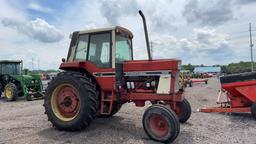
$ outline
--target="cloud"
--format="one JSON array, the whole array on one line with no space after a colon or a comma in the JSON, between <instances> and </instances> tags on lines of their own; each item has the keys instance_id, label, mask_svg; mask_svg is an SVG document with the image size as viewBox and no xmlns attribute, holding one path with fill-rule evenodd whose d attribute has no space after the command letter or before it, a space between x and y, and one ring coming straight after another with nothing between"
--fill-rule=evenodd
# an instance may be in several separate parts
<instances>
[{"instance_id":1,"label":"cloud","mask_svg":"<svg viewBox=\"0 0 256 144\"><path fill-rule=\"evenodd\" d=\"M89 24L83 26L83 30L87 30L99 28L93 23L89 23Z\"/></svg>"},{"instance_id":2,"label":"cloud","mask_svg":"<svg viewBox=\"0 0 256 144\"><path fill-rule=\"evenodd\" d=\"M43 7L40 5L36 3L29 3L27 8L31 10L32 10L44 13L52 13L55 11L53 9L45 7Z\"/></svg>"},{"instance_id":3,"label":"cloud","mask_svg":"<svg viewBox=\"0 0 256 144\"><path fill-rule=\"evenodd\" d=\"M256 3L256 1L254 0L236 0L236 4L251 4Z\"/></svg>"},{"instance_id":4,"label":"cloud","mask_svg":"<svg viewBox=\"0 0 256 144\"><path fill-rule=\"evenodd\" d=\"M20 33L25 35L30 38L38 40L42 42L49 43L56 42L60 41L63 37L63 36L60 31L56 29L53 25L48 24L45 20L38 18L35 19L37 20L27 21L29 22L14 20L16 19L4 18L2 21L3 26L12 28L16 30Z\"/></svg>"},{"instance_id":5,"label":"cloud","mask_svg":"<svg viewBox=\"0 0 256 144\"><path fill-rule=\"evenodd\" d=\"M202 28L194 28L191 35L190 34L187 38L183 38L179 39L174 36L165 34L166 35L160 34L152 34L154 58L180 58L186 62L191 62L191 61L195 63L202 62L203 64L207 60L211 62L216 61L217 64L220 59L224 60L222 61L230 60L231 58L234 54L228 41L229 36L226 34L217 32L216 30L211 28L204 27Z\"/></svg>"},{"instance_id":6,"label":"cloud","mask_svg":"<svg viewBox=\"0 0 256 144\"><path fill-rule=\"evenodd\" d=\"M213 47L211 46L217 47L222 44L225 44L229 42L227 41L228 35L226 34L216 32L216 30L212 28L202 27L204 28L194 28L193 31L192 37L192 41L197 42L199 47Z\"/></svg>"},{"instance_id":7,"label":"cloud","mask_svg":"<svg viewBox=\"0 0 256 144\"><path fill-rule=\"evenodd\" d=\"M168 31L168 30L172 30L176 28L174 25L175 21L176 20L171 11L169 11L169 7L172 1L168 0L155 1L149 0L145 1L135 0L124 0L120 1L116 0L102 0L104 1L100 1L100 7L101 5L100 11L102 15L106 18L107 22L113 25L117 25L121 23L124 19L130 16L134 16L139 17L138 11L141 10L143 11L146 17L148 24L153 31L164 32L164 33ZM137 19L135 18L133 17L133 19Z\"/></svg>"},{"instance_id":8,"label":"cloud","mask_svg":"<svg viewBox=\"0 0 256 144\"><path fill-rule=\"evenodd\" d=\"M184 39L179 42L181 42L180 46L183 51L182 53L190 52L185 59L191 58L198 59L212 60L217 62L218 64L220 59L224 61L228 60L233 57L234 53L228 41L229 36L226 34L217 32L215 29L211 28L203 27L205 28L197 28L193 29L193 31L192 36L187 39Z\"/></svg>"},{"instance_id":9,"label":"cloud","mask_svg":"<svg viewBox=\"0 0 256 144\"><path fill-rule=\"evenodd\" d=\"M100 10L103 15L107 20L109 23L114 24L118 24L118 21L119 17L127 15L136 15L139 9L139 5L138 5L137 1L133 0L121 0L123 1L115 0L104 0L102 1L101 2L101 8Z\"/></svg>"},{"instance_id":10,"label":"cloud","mask_svg":"<svg viewBox=\"0 0 256 144\"><path fill-rule=\"evenodd\" d=\"M188 23L197 23L201 25L206 25L215 26L220 25L234 18L234 15L232 10L233 2L229 0L210 0L206 1L198 0L191 0L186 4L184 8L183 15L184 16L186 17Z\"/></svg>"}]
</instances>

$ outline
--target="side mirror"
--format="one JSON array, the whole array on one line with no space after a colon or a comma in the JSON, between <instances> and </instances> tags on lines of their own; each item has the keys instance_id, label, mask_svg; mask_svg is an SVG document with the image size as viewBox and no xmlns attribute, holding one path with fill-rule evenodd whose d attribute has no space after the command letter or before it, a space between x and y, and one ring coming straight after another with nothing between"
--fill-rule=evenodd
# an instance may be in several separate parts
<instances>
[{"instance_id":1,"label":"side mirror","mask_svg":"<svg viewBox=\"0 0 256 144\"><path fill-rule=\"evenodd\" d=\"M60 61L65 62L66 61L65 58L61 58L63 59Z\"/></svg>"}]
</instances>

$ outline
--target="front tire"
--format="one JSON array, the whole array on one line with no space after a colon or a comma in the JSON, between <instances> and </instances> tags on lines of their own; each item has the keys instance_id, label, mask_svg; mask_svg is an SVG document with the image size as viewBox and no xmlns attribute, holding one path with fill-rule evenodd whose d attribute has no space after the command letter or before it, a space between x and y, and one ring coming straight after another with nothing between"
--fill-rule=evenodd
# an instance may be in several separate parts
<instances>
[{"instance_id":1,"label":"front tire","mask_svg":"<svg viewBox=\"0 0 256 144\"><path fill-rule=\"evenodd\" d=\"M57 129L62 130L73 131L80 130L87 127L90 123L95 117L97 112L97 108L98 104L95 86L86 76L78 72L61 72L56 76L54 80L51 81L46 91L45 96L44 102L45 112L48 117L48 119Z\"/></svg>"},{"instance_id":2,"label":"front tire","mask_svg":"<svg viewBox=\"0 0 256 144\"><path fill-rule=\"evenodd\" d=\"M4 91L4 95L7 101L15 101L18 96L18 91L17 86L13 83L9 83L5 86Z\"/></svg>"},{"instance_id":3,"label":"front tire","mask_svg":"<svg viewBox=\"0 0 256 144\"><path fill-rule=\"evenodd\" d=\"M157 104L153 104L155 105L150 106L145 112L143 116L143 127L148 136L152 139L160 142L169 143L174 141L178 135L180 131L180 126L179 121L175 113L170 109L169 109L163 105Z\"/></svg>"}]
</instances>

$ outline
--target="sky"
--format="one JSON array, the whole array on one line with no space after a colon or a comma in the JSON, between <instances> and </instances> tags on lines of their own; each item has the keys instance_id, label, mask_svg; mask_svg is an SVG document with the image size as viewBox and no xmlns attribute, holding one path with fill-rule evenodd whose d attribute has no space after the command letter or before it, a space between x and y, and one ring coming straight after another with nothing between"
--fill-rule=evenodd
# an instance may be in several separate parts
<instances>
[{"instance_id":1,"label":"sky","mask_svg":"<svg viewBox=\"0 0 256 144\"><path fill-rule=\"evenodd\" d=\"M256 43L256 0L157 0L95 0L91 1L87 0L78 0L74 1L68 0L1 0L0 3L0 59L15 60L24 60L24 68L35 69L58 69L62 58L66 58L70 41L69 36L73 31L96 28L108 27L118 25L127 28L132 31L134 36L133 40L134 56L135 59L147 59L146 46L142 22L141 18L137 12L142 10L147 20L149 36L153 49L153 59L174 58L181 59L183 64L202 64L206 65L223 64L242 61L250 61L249 34L249 23L252 23L252 29L253 43ZM256 55L256 50L252 55Z\"/></svg>"}]
</instances>

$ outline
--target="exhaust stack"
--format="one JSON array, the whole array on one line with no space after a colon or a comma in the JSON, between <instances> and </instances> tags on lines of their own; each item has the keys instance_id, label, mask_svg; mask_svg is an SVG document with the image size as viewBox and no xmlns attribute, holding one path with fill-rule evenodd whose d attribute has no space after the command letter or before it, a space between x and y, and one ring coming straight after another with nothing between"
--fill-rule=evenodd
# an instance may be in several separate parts
<instances>
[{"instance_id":1,"label":"exhaust stack","mask_svg":"<svg viewBox=\"0 0 256 144\"><path fill-rule=\"evenodd\" d=\"M151 62L152 58L150 48L149 40L148 35L146 21L145 17L141 10L139 10L139 14L141 15L143 22L145 35L147 50L148 54L148 58Z\"/></svg>"}]
</instances>

